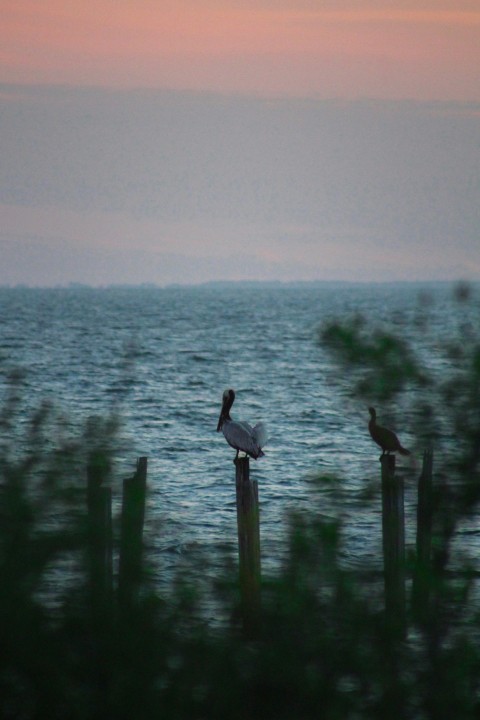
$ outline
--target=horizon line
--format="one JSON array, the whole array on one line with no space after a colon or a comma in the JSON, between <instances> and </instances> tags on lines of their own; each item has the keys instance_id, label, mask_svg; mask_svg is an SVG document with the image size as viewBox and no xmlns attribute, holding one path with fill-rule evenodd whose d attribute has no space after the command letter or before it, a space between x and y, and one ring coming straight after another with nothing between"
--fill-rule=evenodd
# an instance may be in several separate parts
<instances>
[{"instance_id":1,"label":"horizon line","mask_svg":"<svg viewBox=\"0 0 480 720\"><path fill-rule=\"evenodd\" d=\"M156 289L160 290L184 288L202 288L216 286L221 287L235 285L278 286L283 287L313 285L340 285L344 286L351 285L361 286L382 285L432 285L471 286L480 285L480 279L473 280L462 278L457 279L373 280L339 280L335 279L329 280L322 279L302 280L265 280L249 279L241 280L209 280L197 282L173 282L165 283L143 282L131 283L125 282L96 284L92 284L75 281L70 281L62 284L42 285L36 285L19 282L14 284L0 283L0 290L83 290L134 289Z\"/></svg>"}]
</instances>

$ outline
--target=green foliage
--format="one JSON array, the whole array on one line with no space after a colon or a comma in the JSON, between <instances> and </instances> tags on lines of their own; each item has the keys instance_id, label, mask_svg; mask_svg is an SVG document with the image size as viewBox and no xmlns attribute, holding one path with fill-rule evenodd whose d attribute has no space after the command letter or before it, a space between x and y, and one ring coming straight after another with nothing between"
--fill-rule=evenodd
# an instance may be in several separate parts
<instances>
[{"instance_id":1,"label":"green foliage","mask_svg":"<svg viewBox=\"0 0 480 720\"><path fill-rule=\"evenodd\" d=\"M351 392L367 404L381 401L385 416L392 407L402 406L404 417L401 427L408 427L420 448L435 446L438 454L442 453L442 473L450 479L450 487L465 513L480 500L480 331L478 299L471 287L463 283L454 288L449 304L444 310L449 332L440 334L429 333L427 308L431 308L433 300L420 297L417 314L398 323L395 335L385 326L357 314L350 318L327 320L319 330L319 342L345 370Z\"/></svg>"},{"instance_id":2,"label":"green foliage","mask_svg":"<svg viewBox=\"0 0 480 720\"><path fill-rule=\"evenodd\" d=\"M424 385L428 382L426 374L406 341L383 329L372 329L364 317L356 314L352 319L341 322L335 320L327 322L320 331L320 342L334 352L338 360L352 372L359 367L364 371L355 378L355 389L357 393L386 401L410 384L415 383Z\"/></svg>"}]
</instances>

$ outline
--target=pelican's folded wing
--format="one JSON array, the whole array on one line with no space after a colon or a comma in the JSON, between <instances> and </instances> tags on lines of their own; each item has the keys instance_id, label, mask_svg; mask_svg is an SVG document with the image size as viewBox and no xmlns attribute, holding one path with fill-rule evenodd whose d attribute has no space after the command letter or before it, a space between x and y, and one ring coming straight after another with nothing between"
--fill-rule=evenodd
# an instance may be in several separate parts
<instances>
[{"instance_id":1,"label":"pelican's folded wing","mask_svg":"<svg viewBox=\"0 0 480 720\"><path fill-rule=\"evenodd\" d=\"M247 423L239 421L229 421L223 425L222 430L227 442L236 449L246 452L250 450L252 443L252 428Z\"/></svg>"},{"instance_id":2,"label":"pelican's folded wing","mask_svg":"<svg viewBox=\"0 0 480 720\"><path fill-rule=\"evenodd\" d=\"M256 459L263 455L259 441L256 434L257 430L262 425L252 428L247 422L239 421L229 421L223 425L222 430L227 442L234 448L250 455ZM260 435L266 439L266 436L260 428Z\"/></svg>"}]
</instances>

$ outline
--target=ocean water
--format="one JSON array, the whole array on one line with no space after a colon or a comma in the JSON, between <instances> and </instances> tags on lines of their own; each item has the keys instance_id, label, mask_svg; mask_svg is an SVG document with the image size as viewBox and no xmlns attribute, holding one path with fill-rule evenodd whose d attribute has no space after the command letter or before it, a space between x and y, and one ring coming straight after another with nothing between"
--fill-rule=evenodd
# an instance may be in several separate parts
<instances>
[{"instance_id":1,"label":"ocean water","mask_svg":"<svg viewBox=\"0 0 480 720\"><path fill-rule=\"evenodd\" d=\"M234 453L216 428L224 388L233 387L237 394L231 417L267 424L270 438L263 458L250 462L251 474L259 482L262 567L275 570L285 554L289 512L309 508L327 517L341 513L345 538L343 558L346 565L381 567L380 467L379 450L368 437L368 399L354 395L352 377L319 342L319 326L329 318L345 319L361 312L373 325L383 325L410 341L431 372L447 372L441 340L462 332L462 323L478 324L478 292L468 305L457 302L452 286L304 284L296 285L261 285L253 283L159 288L52 289L0 288L0 382L4 391L9 368L23 369L23 420L46 398L60 408L72 433L88 418L118 414L121 423L116 446L112 488L118 512L122 479L133 471L138 456L148 455L148 500L145 535L159 583L185 560L212 554L211 550L236 551L236 529ZM423 448L413 432L411 390L376 412L393 421L403 444L412 449L412 458L398 458L397 469L405 480L406 540L413 545L416 527L416 487ZM462 548L473 556L478 554L477 522L473 520L465 529ZM372 501L362 502L367 489Z\"/></svg>"}]
</instances>

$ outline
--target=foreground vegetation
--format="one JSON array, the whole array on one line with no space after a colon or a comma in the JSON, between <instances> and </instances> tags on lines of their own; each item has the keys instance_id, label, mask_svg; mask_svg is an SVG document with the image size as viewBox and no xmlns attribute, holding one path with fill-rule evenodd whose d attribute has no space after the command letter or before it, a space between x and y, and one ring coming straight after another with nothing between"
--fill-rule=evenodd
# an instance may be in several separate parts
<instances>
[{"instance_id":1,"label":"foreground vegetation","mask_svg":"<svg viewBox=\"0 0 480 720\"><path fill-rule=\"evenodd\" d=\"M92 607L85 548L87 529L85 490L73 481L92 460L108 469L115 421L89 420L82 436L72 441L52 409L43 405L19 434L17 381L14 376L8 384L0 421L3 440L0 458L0 709L1 718L134 718L299 720L311 718L344 719L476 718L480 716L480 605L475 592L475 575L468 568L451 570L448 549L459 521L476 511L480 495L479 468L480 436L480 343L475 335L451 339L445 351L452 360L452 371L437 381L421 365L409 345L380 329L369 331L361 318L329 322L322 328L321 341L358 375L358 393L387 402L414 387L418 398L417 418L425 436L438 430L437 412L459 437L455 453L441 469L445 477L437 495L434 559L425 576L429 599L421 614L410 610L408 637L399 637L397 625L385 617L381 585L341 566L342 532L340 521L323 521L315 510L290 517L288 554L281 573L263 577L261 622L254 636L245 637L237 610L239 602L236 574L228 565L210 590L222 622L206 624L201 611L203 585L177 577L168 596L160 596L145 574L137 601L122 609L115 600L106 610Z\"/></svg>"}]
</instances>

